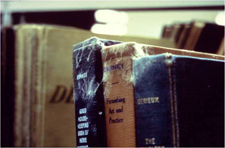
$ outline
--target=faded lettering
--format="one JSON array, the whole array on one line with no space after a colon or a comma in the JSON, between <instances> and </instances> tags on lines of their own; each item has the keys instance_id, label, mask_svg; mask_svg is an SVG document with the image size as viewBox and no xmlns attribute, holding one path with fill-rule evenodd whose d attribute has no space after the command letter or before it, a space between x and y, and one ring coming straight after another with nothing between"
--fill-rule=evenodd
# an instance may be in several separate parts
<instances>
[{"instance_id":1,"label":"faded lettering","mask_svg":"<svg viewBox=\"0 0 225 148\"><path fill-rule=\"evenodd\" d=\"M123 69L123 65L125 64L117 64L115 65L114 65L107 67L104 68L104 72L108 72L114 70L116 70Z\"/></svg>"},{"instance_id":2,"label":"faded lettering","mask_svg":"<svg viewBox=\"0 0 225 148\"><path fill-rule=\"evenodd\" d=\"M79 80L87 77L87 72L83 73L77 75L77 80Z\"/></svg>"},{"instance_id":3,"label":"faded lettering","mask_svg":"<svg viewBox=\"0 0 225 148\"><path fill-rule=\"evenodd\" d=\"M156 103L160 103L159 98L160 97L150 97L146 98L142 98L138 99L138 105L145 104L151 104Z\"/></svg>"}]
</instances>

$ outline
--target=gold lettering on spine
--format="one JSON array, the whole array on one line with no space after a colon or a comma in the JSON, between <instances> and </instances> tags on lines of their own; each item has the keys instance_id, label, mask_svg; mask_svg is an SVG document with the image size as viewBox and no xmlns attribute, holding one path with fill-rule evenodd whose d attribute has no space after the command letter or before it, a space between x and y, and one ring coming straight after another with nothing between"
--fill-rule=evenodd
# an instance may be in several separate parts
<instances>
[{"instance_id":1,"label":"gold lettering on spine","mask_svg":"<svg viewBox=\"0 0 225 148\"><path fill-rule=\"evenodd\" d=\"M150 97L146 98L142 98L138 99L138 105L147 104L160 103L159 98L160 97Z\"/></svg>"},{"instance_id":2,"label":"gold lettering on spine","mask_svg":"<svg viewBox=\"0 0 225 148\"><path fill-rule=\"evenodd\" d=\"M151 145L155 145L155 138L145 138L146 145L151 144Z\"/></svg>"}]
</instances>

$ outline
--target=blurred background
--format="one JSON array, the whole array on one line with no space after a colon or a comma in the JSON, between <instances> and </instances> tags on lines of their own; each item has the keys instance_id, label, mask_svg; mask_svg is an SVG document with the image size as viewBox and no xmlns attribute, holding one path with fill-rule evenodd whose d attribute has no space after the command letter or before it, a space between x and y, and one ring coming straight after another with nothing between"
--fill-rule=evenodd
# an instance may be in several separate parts
<instances>
[{"instance_id":1,"label":"blurred background","mask_svg":"<svg viewBox=\"0 0 225 148\"><path fill-rule=\"evenodd\" d=\"M127 35L157 38L161 38L163 27L173 23L182 23L189 22L193 20L198 20L224 25L224 1L151 1L98 1L91 0L87 1L16 1L1 1L1 10L2 24L4 25L26 23L36 23L53 24L76 27L92 31L92 32L104 34ZM107 10L109 11L102 11Z\"/></svg>"},{"instance_id":2,"label":"blurred background","mask_svg":"<svg viewBox=\"0 0 225 148\"><path fill-rule=\"evenodd\" d=\"M73 96L73 75L72 46L94 36L105 39L129 42L134 41L138 43L174 48L185 49L224 55L224 27L225 23L224 10L224 1L195 1L191 0L187 1L112 1L97 1L93 0L85 1L28 1L18 0L10 1L0 0L1 8L1 146L5 146L10 147L15 146L19 147L22 146L31 147L35 146L72 147L76 146L76 129Z\"/></svg>"}]
</instances>

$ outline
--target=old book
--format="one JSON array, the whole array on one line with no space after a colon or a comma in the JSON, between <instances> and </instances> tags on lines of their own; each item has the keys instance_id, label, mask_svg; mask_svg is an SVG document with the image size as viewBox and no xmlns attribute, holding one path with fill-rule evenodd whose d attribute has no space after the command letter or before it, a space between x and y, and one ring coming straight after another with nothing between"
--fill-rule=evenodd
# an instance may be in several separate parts
<instances>
[{"instance_id":1,"label":"old book","mask_svg":"<svg viewBox=\"0 0 225 148\"><path fill-rule=\"evenodd\" d=\"M34 31L32 27L28 28L22 26L18 28L15 28L16 32L16 51L15 49L16 60L15 73L19 74L15 76L15 92L16 90L15 99L15 145L18 146L30 146L31 137L30 136L31 130L30 132L31 127L30 120L31 108L30 104L32 99L30 94L31 90L30 83L31 85L31 65L30 67L31 62L31 58L32 46L36 43L32 42L29 42L33 39L34 35L31 33Z\"/></svg>"},{"instance_id":2,"label":"old book","mask_svg":"<svg viewBox=\"0 0 225 148\"><path fill-rule=\"evenodd\" d=\"M15 101L14 116L15 121L14 124L14 146L42 146L38 141L40 141L37 136L37 131L42 128L37 122L43 117L39 115L43 112L39 106L43 105L40 104L36 97L38 93L35 89L36 84L37 86L36 71L37 73L36 66L36 59L37 61L36 54L38 45L37 44L37 27L34 25L24 25L14 27L15 35L15 51L13 51L15 54L15 70L13 73L15 77L15 93L11 91L15 96L14 103ZM12 84L11 88L12 87L14 88Z\"/></svg>"},{"instance_id":3,"label":"old book","mask_svg":"<svg viewBox=\"0 0 225 148\"><path fill-rule=\"evenodd\" d=\"M178 55L190 55L200 57L209 57L217 59L223 59L223 56L213 55L195 52L191 52L187 50L181 50L156 46L147 45L143 45L135 43L123 43L107 47L102 50L103 67L104 71L103 78L104 87L105 107L106 120L107 138L107 146L114 147L118 147L122 146L129 147L135 147L138 139L136 139L135 120L134 92L132 70L132 59L142 57L148 55L153 55L163 53L172 53Z\"/></svg>"},{"instance_id":4,"label":"old book","mask_svg":"<svg viewBox=\"0 0 225 148\"><path fill-rule=\"evenodd\" d=\"M63 146L76 146L75 129L75 115L74 110L73 93L72 84L73 86L72 76L72 53L71 49L73 45L93 36L97 36L102 38L117 39L123 41L136 41L144 43L168 46L169 47L174 47L173 43L167 40L161 40L144 38L116 36L98 35L92 33L88 31L78 29L70 27L66 27L46 25L24 24L24 25L11 26L11 32L15 37L15 44L8 39L7 39L8 45L13 46L7 53L6 65L10 64L5 72L9 74L4 75L8 80L4 88L7 88L4 94L6 94L3 101L4 105L6 105L8 101L9 108L11 105L13 109L6 108L4 111L11 115L10 117L6 117L10 124L4 123L5 126L13 124L14 128L8 129L12 132L7 134L13 138L8 139L8 142L15 146L52 146L56 147ZM11 94L11 101L8 99ZM15 68L13 68L13 64L15 64ZM13 39L12 37L8 37L8 38ZM14 121L12 122L12 117Z\"/></svg>"},{"instance_id":5,"label":"old book","mask_svg":"<svg viewBox=\"0 0 225 148\"><path fill-rule=\"evenodd\" d=\"M14 52L15 50L15 33L14 31L11 27L1 28L1 146L4 147L13 147L14 145L14 123L14 102L15 92L14 94L15 88L13 87L15 78L14 72L15 64L14 60L15 56Z\"/></svg>"},{"instance_id":6,"label":"old book","mask_svg":"<svg viewBox=\"0 0 225 148\"><path fill-rule=\"evenodd\" d=\"M213 53L217 53L224 36L224 27L216 24L207 22L199 21L192 21L191 24L190 34L189 34L186 42L184 47L182 47L189 50L193 50L201 52Z\"/></svg>"},{"instance_id":7,"label":"old book","mask_svg":"<svg viewBox=\"0 0 225 148\"><path fill-rule=\"evenodd\" d=\"M184 24L184 27L182 31L180 36L176 45L176 48L181 49L183 49L185 45L187 39L189 35L191 26L190 24Z\"/></svg>"},{"instance_id":8,"label":"old book","mask_svg":"<svg viewBox=\"0 0 225 148\"><path fill-rule=\"evenodd\" d=\"M217 52L217 54L221 55L225 55L225 49L224 40L224 36L220 44L219 48Z\"/></svg>"},{"instance_id":9,"label":"old book","mask_svg":"<svg viewBox=\"0 0 225 148\"><path fill-rule=\"evenodd\" d=\"M172 35L173 29L174 29L172 25L165 25L163 28L162 34L161 37L166 39L170 39Z\"/></svg>"},{"instance_id":10,"label":"old book","mask_svg":"<svg viewBox=\"0 0 225 148\"><path fill-rule=\"evenodd\" d=\"M202 31L205 25L205 23L200 21L193 21L192 23L191 21L190 27L191 25L190 30L190 34L189 32L188 37L183 48L186 49L190 50L194 50L194 47L197 42L198 39L201 34Z\"/></svg>"},{"instance_id":11,"label":"old book","mask_svg":"<svg viewBox=\"0 0 225 148\"><path fill-rule=\"evenodd\" d=\"M74 88L75 96L74 94L75 104L76 128L77 128L76 135L77 143L77 147L107 147L106 140L105 118L103 93L102 78L103 72L102 72L101 49L106 46L110 46L111 45L121 43L117 41L99 39L99 38L94 37L73 46L73 68Z\"/></svg>"},{"instance_id":12,"label":"old book","mask_svg":"<svg viewBox=\"0 0 225 148\"><path fill-rule=\"evenodd\" d=\"M175 23L171 26L173 27L172 33L170 39L171 40L175 43L176 46L181 35L182 31L184 27L184 24L179 23Z\"/></svg>"},{"instance_id":13,"label":"old book","mask_svg":"<svg viewBox=\"0 0 225 148\"><path fill-rule=\"evenodd\" d=\"M45 126L44 141L44 146L76 146L76 137L75 139L76 131L76 125L74 117L75 117L73 97L73 90L72 88L73 82L71 78L73 78L72 59L72 53L71 49L73 45L83 41L90 37L95 36L102 38L111 39L122 41L127 41L131 40L143 42L147 44L153 43L158 45L163 44L170 46L174 46L170 41L164 40L160 40L121 36L116 36L98 35L91 33L87 31L64 27L57 27L45 26L44 30L43 43L43 49L45 53L46 58L45 62L46 68L45 77L46 81L45 110L45 117L44 122ZM54 60L56 59L63 59L61 60ZM63 38L65 40L60 40Z\"/></svg>"},{"instance_id":14,"label":"old book","mask_svg":"<svg viewBox=\"0 0 225 148\"><path fill-rule=\"evenodd\" d=\"M133 73L135 101L135 108L136 114L135 118L136 126L136 132L137 146L140 147L224 147L224 60L217 60L206 58L201 58L189 56L184 56L168 54L158 54L160 55L148 56L133 61Z\"/></svg>"},{"instance_id":15,"label":"old book","mask_svg":"<svg viewBox=\"0 0 225 148\"><path fill-rule=\"evenodd\" d=\"M108 40L101 39L96 37L94 37L73 46L73 61L74 77L73 75L74 81L74 90L75 94L74 96L75 102L76 124L77 131L76 132L77 142L77 146L88 146L93 147L106 146L105 123L105 117L104 104L102 83L101 85L102 78L102 74L103 74L101 65L102 61L101 54L100 50L104 47L120 43L122 43L118 41ZM127 37L117 37L117 40L132 40L135 38Z\"/></svg>"},{"instance_id":16,"label":"old book","mask_svg":"<svg viewBox=\"0 0 225 148\"><path fill-rule=\"evenodd\" d=\"M217 53L221 44L222 41L224 37L224 26L221 26L213 23L205 22L205 25L203 29L202 30L201 34L198 39L196 43L193 48L195 51L211 53Z\"/></svg>"}]
</instances>

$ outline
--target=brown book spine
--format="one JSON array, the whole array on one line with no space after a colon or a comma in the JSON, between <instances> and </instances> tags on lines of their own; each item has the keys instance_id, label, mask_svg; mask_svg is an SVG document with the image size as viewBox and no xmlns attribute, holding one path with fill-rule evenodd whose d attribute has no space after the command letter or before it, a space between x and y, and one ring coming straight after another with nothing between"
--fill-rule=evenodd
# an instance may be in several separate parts
<instances>
[{"instance_id":1,"label":"brown book spine","mask_svg":"<svg viewBox=\"0 0 225 148\"><path fill-rule=\"evenodd\" d=\"M194 50L194 48L198 40L200 35L201 35L202 29L204 28L205 24L205 23L198 21L196 21L192 23L192 25L190 33L186 42L184 48L190 50Z\"/></svg>"},{"instance_id":2,"label":"brown book spine","mask_svg":"<svg viewBox=\"0 0 225 148\"><path fill-rule=\"evenodd\" d=\"M219 48L217 52L217 54L221 55L225 55L224 49L225 51L224 40L224 36L220 44Z\"/></svg>"}]
</instances>

